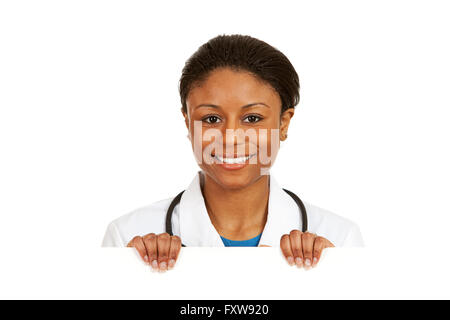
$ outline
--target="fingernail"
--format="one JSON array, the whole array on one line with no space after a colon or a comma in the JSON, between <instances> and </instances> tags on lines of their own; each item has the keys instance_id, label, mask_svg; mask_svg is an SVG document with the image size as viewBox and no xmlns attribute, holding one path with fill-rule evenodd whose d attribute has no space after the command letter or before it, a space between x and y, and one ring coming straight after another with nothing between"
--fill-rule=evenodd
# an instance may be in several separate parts
<instances>
[{"instance_id":1,"label":"fingernail","mask_svg":"<svg viewBox=\"0 0 450 320\"><path fill-rule=\"evenodd\" d=\"M294 258L291 256L290 255L287 259L287 261L289 265L293 265L294 263Z\"/></svg>"},{"instance_id":2,"label":"fingernail","mask_svg":"<svg viewBox=\"0 0 450 320\"><path fill-rule=\"evenodd\" d=\"M147 264L148 262L148 256L146 256L148 255L144 256L144 260Z\"/></svg>"},{"instance_id":3,"label":"fingernail","mask_svg":"<svg viewBox=\"0 0 450 320\"><path fill-rule=\"evenodd\" d=\"M152 268L156 270L157 268L158 270L158 264L157 260L153 260L151 264Z\"/></svg>"},{"instance_id":4,"label":"fingernail","mask_svg":"<svg viewBox=\"0 0 450 320\"><path fill-rule=\"evenodd\" d=\"M167 264L164 260L164 262L161 262L160 264L160 268L163 272L164 271L167 269Z\"/></svg>"},{"instance_id":5,"label":"fingernail","mask_svg":"<svg viewBox=\"0 0 450 320\"><path fill-rule=\"evenodd\" d=\"M171 269L174 267L175 261L174 259L170 259L168 264L168 268Z\"/></svg>"},{"instance_id":6,"label":"fingernail","mask_svg":"<svg viewBox=\"0 0 450 320\"><path fill-rule=\"evenodd\" d=\"M308 267L312 266L311 265L311 263L310 259L306 259L305 261L305 265Z\"/></svg>"},{"instance_id":7,"label":"fingernail","mask_svg":"<svg viewBox=\"0 0 450 320\"><path fill-rule=\"evenodd\" d=\"M302 259L298 257L295 259L295 262L297 266L298 267L302 267Z\"/></svg>"},{"instance_id":8,"label":"fingernail","mask_svg":"<svg viewBox=\"0 0 450 320\"><path fill-rule=\"evenodd\" d=\"M318 261L318 260L315 256L313 259L313 267L315 267Z\"/></svg>"}]
</instances>

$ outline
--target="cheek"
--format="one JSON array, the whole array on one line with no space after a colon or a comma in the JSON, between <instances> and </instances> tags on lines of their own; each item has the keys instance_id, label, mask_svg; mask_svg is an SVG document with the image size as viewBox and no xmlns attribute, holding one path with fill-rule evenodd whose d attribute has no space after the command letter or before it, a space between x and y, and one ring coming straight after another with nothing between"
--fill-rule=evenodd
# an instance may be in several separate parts
<instances>
[{"instance_id":1,"label":"cheek","mask_svg":"<svg viewBox=\"0 0 450 320\"><path fill-rule=\"evenodd\" d=\"M207 129L203 128L201 121L196 122L193 126L194 129L190 131L190 137L192 146L194 153L196 159L199 164L205 162L210 165L212 161L211 153L217 150L222 149L222 134L220 130L211 128Z\"/></svg>"},{"instance_id":2,"label":"cheek","mask_svg":"<svg viewBox=\"0 0 450 320\"><path fill-rule=\"evenodd\" d=\"M260 130L258 138L259 162L264 165L268 165L274 161L279 149L280 144L279 135L279 128L274 129Z\"/></svg>"},{"instance_id":3,"label":"cheek","mask_svg":"<svg viewBox=\"0 0 450 320\"><path fill-rule=\"evenodd\" d=\"M201 126L199 126L195 121L190 124L190 127L189 136L196 161L200 164L202 161L202 152L205 146L203 145L202 136L202 131Z\"/></svg>"}]
</instances>

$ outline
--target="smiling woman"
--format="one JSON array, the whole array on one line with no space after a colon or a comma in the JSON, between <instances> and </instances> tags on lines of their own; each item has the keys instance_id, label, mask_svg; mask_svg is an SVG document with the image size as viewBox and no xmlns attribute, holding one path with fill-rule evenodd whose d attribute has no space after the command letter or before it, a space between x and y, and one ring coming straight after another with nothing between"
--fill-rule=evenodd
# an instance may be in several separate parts
<instances>
[{"instance_id":1,"label":"smiling woman","mask_svg":"<svg viewBox=\"0 0 450 320\"><path fill-rule=\"evenodd\" d=\"M249 36L239 35L220 35L210 40L199 48L184 65L179 85L181 108L195 157L201 170L197 173L187 189L174 198L165 199L125 215L111 222L104 237L103 246L126 246L136 248L143 260L156 269L164 271L174 266L182 245L197 246L279 246L289 264L307 268L313 267L318 263L323 249L336 246L362 246L363 242L358 226L348 220L333 213L301 201L295 194L280 187L270 171L280 147L280 142L286 140L289 126L299 99L299 81L297 73L285 55L267 43Z\"/></svg>"}]
</instances>

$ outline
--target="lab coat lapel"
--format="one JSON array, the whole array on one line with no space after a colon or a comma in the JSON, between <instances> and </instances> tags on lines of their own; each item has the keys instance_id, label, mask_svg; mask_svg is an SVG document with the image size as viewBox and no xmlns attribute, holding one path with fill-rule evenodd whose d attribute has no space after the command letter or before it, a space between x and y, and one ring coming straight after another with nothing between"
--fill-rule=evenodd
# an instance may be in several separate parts
<instances>
[{"instance_id":1,"label":"lab coat lapel","mask_svg":"<svg viewBox=\"0 0 450 320\"><path fill-rule=\"evenodd\" d=\"M187 246L224 246L219 234L212 224L206 209L205 203L200 186L200 173L199 171L180 199L180 236L183 243Z\"/></svg>"},{"instance_id":2,"label":"lab coat lapel","mask_svg":"<svg viewBox=\"0 0 450 320\"><path fill-rule=\"evenodd\" d=\"M283 234L289 234L294 229L302 229L299 209L295 202L279 185L271 173L270 178L270 185L267 221L259 242L260 245L266 245L278 247L280 246L280 239Z\"/></svg>"},{"instance_id":3,"label":"lab coat lapel","mask_svg":"<svg viewBox=\"0 0 450 320\"><path fill-rule=\"evenodd\" d=\"M199 171L193 180L182 196L180 202L180 236L183 243L187 246L214 246L225 247L217 231L212 224L206 209L205 203L200 186L200 173ZM273 176L274 175L270 175L270 185L267 221L262 233L259 244L279 247L281 236L288 233L294 229L301 229L301 222L299 209L294 201L279 185Z\"/></svg>"}]
</instances>

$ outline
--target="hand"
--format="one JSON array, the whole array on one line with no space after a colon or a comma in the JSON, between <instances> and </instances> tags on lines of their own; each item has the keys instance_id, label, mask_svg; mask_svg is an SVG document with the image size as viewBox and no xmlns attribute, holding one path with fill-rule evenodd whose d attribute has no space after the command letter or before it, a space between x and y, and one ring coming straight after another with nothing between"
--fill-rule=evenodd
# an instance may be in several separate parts
<instances>
[{"instance_id":1,"label":"hand","mask_svg":"<svg viewBox=\"0 0 450 320\"><path fill-rule=\"evenodd\" d=\"M128 244L127 247L134 247L146 264L150 264L153 269L162 272L172 269L174 266L181 248L181 239L177 236L171 236L167 233L162 233L158 235L151 233L143 237L139 236L134 237Z\"/></svg>"},{"instance_id":2,"label":"hand","mask_svg":"<svg viewBox=\"0 0 450 320\"><path fill-rule=\"evenodd\" d=\"M303 266L307 269L316 266L320 259L323 249L335 246L328 240L315 234L307 232L304 233L299 230L292 230L289 235L285 234L281 237L280 244L281 249L287 261L291 266L296 264L299 268Z\"/></svg>"}]
</instances>

